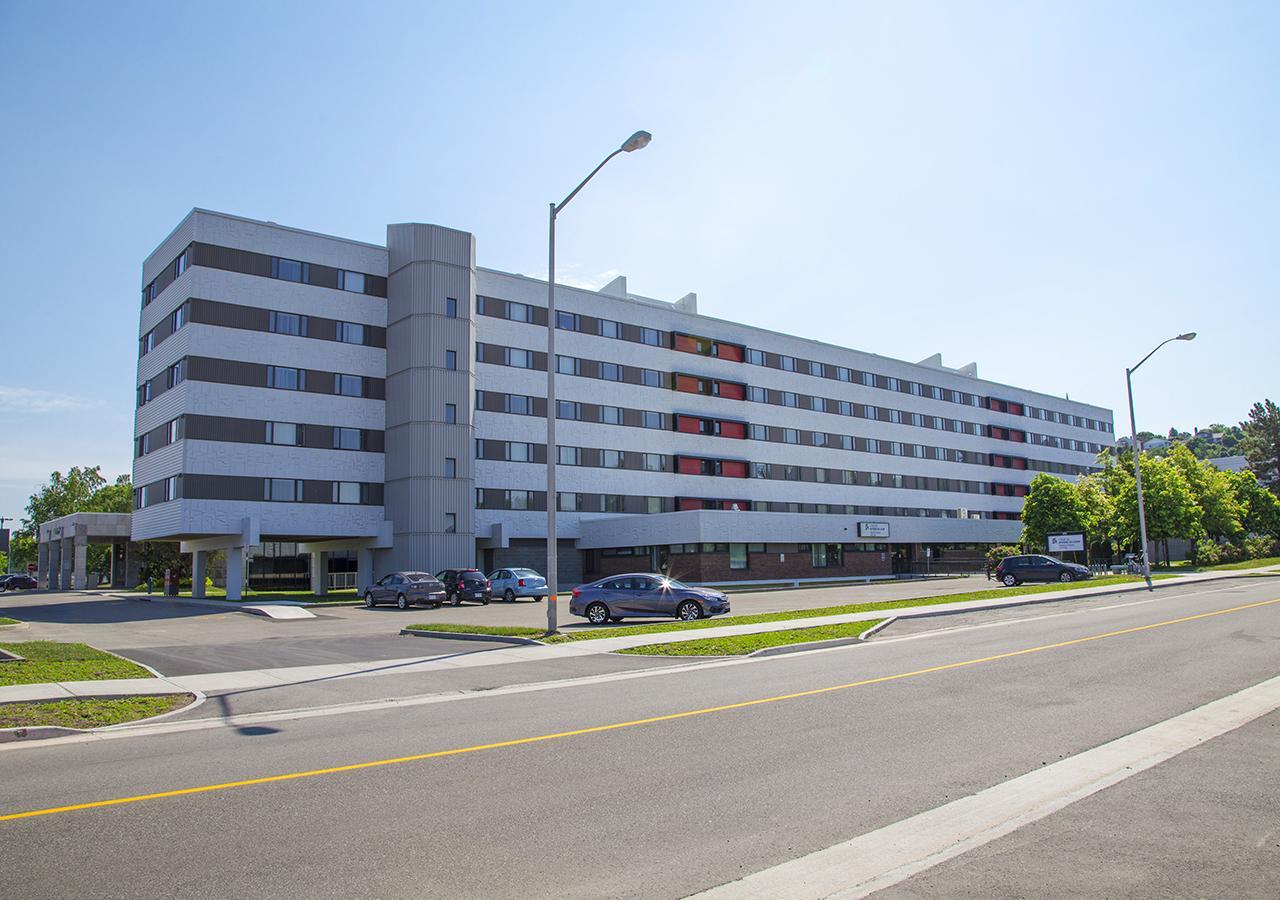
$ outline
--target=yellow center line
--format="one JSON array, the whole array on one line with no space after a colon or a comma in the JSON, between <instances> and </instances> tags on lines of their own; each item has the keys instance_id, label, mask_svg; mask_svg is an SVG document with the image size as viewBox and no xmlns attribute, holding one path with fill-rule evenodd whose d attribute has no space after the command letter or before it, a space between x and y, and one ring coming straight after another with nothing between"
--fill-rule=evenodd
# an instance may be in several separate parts
<instances>
[{"instance_id":1,"label":"yellow center line","mask_svg":"<svg viewBox=\"0 0 1280 900\"><path fill-rule=\"evenodd\" d=\"M911 671L818 688L727 704L572 730L405 756L158 792L0 815L0 822L81 810L130 804L146 801L321 776L531 744L676 720L820 695L993 662L1045 651L1063 648L1280 603L1280 597L1228 608L988 656L938 665Z\"/></svg>"}]
</instances>

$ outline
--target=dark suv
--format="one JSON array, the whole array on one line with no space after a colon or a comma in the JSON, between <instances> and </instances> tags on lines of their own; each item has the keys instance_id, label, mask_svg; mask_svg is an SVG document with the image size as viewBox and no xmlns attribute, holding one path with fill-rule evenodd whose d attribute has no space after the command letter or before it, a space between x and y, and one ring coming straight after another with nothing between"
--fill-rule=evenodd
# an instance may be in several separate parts
<instances>
[{"instance_id":1,"label":"dark suv","mask_svg":"<svg viewBox=\"0 0 1280 900\"><path fill-rule=\"evenodd\" d=\"M1026 582L1050 582L1054 581L1066 583L1091 577L1091 570L1081 565L1063 561L1049 555L1026 555L1007 557L1000 561L995 573L997 580L1010 587Z\"/></svg>"},{"instance_id":2,"label":"dark suv","mask_svg":"<svg viewBox=\"0 0 1280 900\"><path fill-rule=\"evenodd\" d=\"M439 572L435 575L444 586L446 593L446 601L457 607L464 600L476 601L485 605L489 604L492 594L490 581L478 569L452 569Z\"/></svg>"},{"instance_id":3,"label":"dark suv","mask_svg":"<svg viewBox=\"0 0 1280 900\"><path fill-rule=\"evenodd\" d=\"M24 573L18 573L16 574L0 576L0 591L26 589L35 589L38 585L36 579Z\"/></svg>"}]
</instances>

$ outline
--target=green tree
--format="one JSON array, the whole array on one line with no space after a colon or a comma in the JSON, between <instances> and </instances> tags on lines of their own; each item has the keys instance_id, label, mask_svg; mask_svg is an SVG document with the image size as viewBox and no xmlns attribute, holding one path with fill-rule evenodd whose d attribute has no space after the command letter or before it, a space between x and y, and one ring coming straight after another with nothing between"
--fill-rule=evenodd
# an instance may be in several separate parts
<instances>
[{"instance_id":1,"label":"green tree","mask_svg":"<svg viewBox=\"0 0 1280 900\"><path fill-rule=\"evenodd\" d=\"M1101 543L1114 544L1116 540L1116 512L1114 499L1107 492L1103 477L1101 473L1078 479L1074 486L1082 511L1083 528L1090 543Z\"/></svg>"},{"instance_id":2,"label":"green tree","mask_svg":"<svg viewBox=\"0 0 1280 900\"><path fill-rule=\"evenodd\" d=\"M1280 499L1260 485L1256 476L1252 471L1224 473L1231 483L1233 492L1242 509L1240 521L1244 532L1249 535L1259 535L1280 538Z\"/></svg>"},{"instance_id":3,"label":"green tree","mask_svg":"<svg viewBox=\"0 0 1280 900\"><path fill-rule=\"evenodd\" d=\"M102 475L100 466L88 467L72 467L65 475L59 471L52 472L48 482L40 487L29 499L24 520L14 541L14 564L23 566L36 561L37 550L36 529L39 524L77 512L130 512L132 507L132 491L129 475L121 475L110 485ZM91 572L106 572L109 568L110 546L103 544L90 544L87 555L87 569Z\"/></svg>"},{"instance_id":4,"label":"green tree","mask_svg":"<svg viewBox=\"0 0 1280 900\"><path fill-rule=\"evenodd\" d=\"M1044 549L1046 542L1046 537L1049 533L1084 531L1085 512L1082 502L1073 485L1064 480L1042 472L1033 479L1025 499L1021 515L1023 525L1022 542L1027 548Z\"/></svg>"},{"instance_id":5,"label":"green tree","mask_svg":"<svg viewBox=\"0 0 1280 900\"><path fill-rule=\"evenodd\" d=\"M1165 457L1168 463L1178 470L1187 481L1199 510L1199 524L1204 533L1213 539L1224 538L1234 540L1242 535L1241 518L1244 511L1236 496L1233 483L1226 473L1212 466L1209 462L1196 459L1188 448L1182 445L1171 447Z\"/></svg>"},{"instance_id":6,"label":"green tree","mask_svg":"<svg viewBox=\"0 0 1280 900\"><path fill-rule=\"evenodd\" d=\"M1159 543L1172 538L1194 539L1202 534L1199 511L1190 485L1180 470L1167 459L1141 452L1140 457L1143 485L1143 496L1148 540ZM1121 544L1134 547L1140 544L1137 505L1136 480L1115 477L1114 482L1118 489L1115 495L1117 534Z\"/></svg>"},{"instance_id":7,"label":"green tree","mask_svg":"<svg viewBox=\"0 0 1280 900\"><path fill-rule=\"evenodd\" d=\"M1280 494L1280 409L1270 398L1251 407L1248 420L1240 424L1243 434L1239 447L1261 484L1273 492Z\"/></svg>"}]
</instances>

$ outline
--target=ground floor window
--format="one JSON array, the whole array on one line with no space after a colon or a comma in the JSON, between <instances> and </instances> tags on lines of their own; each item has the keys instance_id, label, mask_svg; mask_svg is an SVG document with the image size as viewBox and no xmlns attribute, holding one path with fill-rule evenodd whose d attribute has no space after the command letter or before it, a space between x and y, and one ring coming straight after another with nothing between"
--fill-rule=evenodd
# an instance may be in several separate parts
<instances>
[{"instance_id":1,"label":"ground floor window","mask_svg":"<svg viewBox=\"0 0 1280 900\"><path fill-rule=\"evenodd\" d=\"M822 568L842 565L841 555L842 549L840 544L811 544L811 560L813 568Z\"/></svg>"},{"instance_id":2,"label":"ground floor window","mask_svg":"<svg viewBox=\"0 0 1280 900\"><path fill-rule=\"evenodd\" d=\"M731 570L744 570L748 568L748 563L747 546L743 543L731 543L729 546L729 566Z\"/></svg>"}]
</instances>

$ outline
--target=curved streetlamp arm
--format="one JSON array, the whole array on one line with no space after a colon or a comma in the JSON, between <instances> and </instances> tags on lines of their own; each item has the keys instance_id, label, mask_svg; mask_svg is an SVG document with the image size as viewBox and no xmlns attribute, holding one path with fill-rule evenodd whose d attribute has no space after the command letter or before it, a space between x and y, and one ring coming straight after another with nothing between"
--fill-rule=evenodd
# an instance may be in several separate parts
<instances>
[{"instance_id":1,"label":"curved streetlamp arm","mask_svg":"<svg viewBox=\"0 0 1280 900\"><path fill-rule=\"evenodd\" d=\"M581 183L558 204L553 207L552 214L553 216L557 215L608 162L613 158L624 151L621 147L611 153L584 178Z\"/></svg>"},{"instance_id":2,"label":"curved streetlamp arm","mask_svg":"<svg viewBox=\"0 0 1280 900\"><path fill-rule=\"evenodd\" d=\"M1139 363L1128 370L1129 373L1136 372L1139 367L1144 363L1160 349L1169 342L1180 339L1177 337L1172 337L1162 342L1142 359Z\"/></svg>"}]
</instances>

